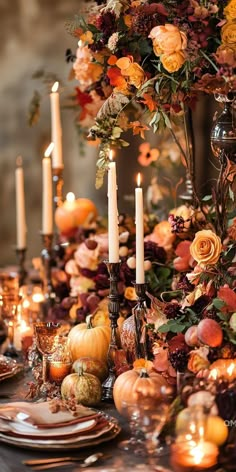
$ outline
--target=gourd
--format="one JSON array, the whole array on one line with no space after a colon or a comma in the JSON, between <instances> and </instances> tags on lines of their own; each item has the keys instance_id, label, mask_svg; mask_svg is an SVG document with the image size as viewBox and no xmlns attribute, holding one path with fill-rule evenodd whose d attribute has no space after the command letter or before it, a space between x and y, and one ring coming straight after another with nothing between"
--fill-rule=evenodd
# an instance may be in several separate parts
<instances>
[{"instance_id":1,"label":"gourd","mask_svg":"<svg viewBox=\"0 0 236 472\"><path fill-rule=\"evenodd\" d=\"M74 361L73 365L72 366L72 371L75 372L79 372L82 368L84 373L88 373L94 375L99 378L100 381L102 382L106 379L108 375L108 371L106 363L94 358L90 357L86 356L88 357L81 357Z\"/></svg>"},{"instance_id":2,"label":"gourd","mask_svg":"<svg viewBox=\"0 0 236 472\"><path fill-rule=\"evenodd\" d=\"M82 369L77 373L73 373L68 375L63 379L61 387L61 392L62 398L67 400L75 397L78 404L80 403L86 406L93 406L97 404L101 401L102 393L102 388L100 380L95 376L91 374L84 373Z\"/></svg>"},{"instance_id":3,"label":"gourd","mask_svg":"<svg viewBox=\"0 0 236 472\"><path fill-rule=\"evenodd\" d=\"M91 320L91 315L89 315L86 320L86 323L82 323L77 325L72 328L68 335L70 348L73 361L81 357L86 356L92 357L103 362L107 362L107 355L110 339L110 335L111 331L109 326L102 326L92 327Z\"/></svg>"},{"instance_id":4,"label":"gourd","mask_svg":"<svg viewBox=\"0 0 236 472\"><path fill-rule=\"evenodd\" d=\"M122 402L127 401L130 403L134 403L138 400L142 401L143 398L149 397L153 399L159 399L161 396L161 388L168 386L167 382L162 375L152 371L148 373L146 369L133 369L120 374L117 378L114 385L113 390L114 403L118 411L122 414Z\"/></svg>"}]
</instances>

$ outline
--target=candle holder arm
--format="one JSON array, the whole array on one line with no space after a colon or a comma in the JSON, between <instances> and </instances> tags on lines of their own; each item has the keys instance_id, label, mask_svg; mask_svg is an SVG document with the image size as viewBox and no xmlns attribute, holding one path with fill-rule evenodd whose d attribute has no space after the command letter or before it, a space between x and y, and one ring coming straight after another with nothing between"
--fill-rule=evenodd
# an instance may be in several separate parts
<instances>
[{"instance_id":1,"label":"candle holder arm","mask_svg":"<svg viewBox=\"0 0 236 472\"><path fill-rule=\"evenodd\" d=\"M135 330L135 354L136 358L143 358L147 359L148 357L147 341L146 326L145 328L146 320L147 309L146 302L146 296L145 296L147 289L147 283L134 283L134 285L137 297L137 303L133 309L134 322Z\"/></svg>"},{"instance_id":2,"label":"candle holder arm","mask_svg":"<svg viewBox=\"0 0 236 472\"><path fill-rule=\"evenodd\" d=\"M106 261L106 263L110 277L110 293L108 297L109 301L108 307L109 311L109 315L111 326L111 334L107 357L108 369L108 376L106 380L102 383L103 391L103 400L108 401L113 401L113 388L116 377L115 368L115 357L116 353L119 348L119 345L117 337L117 328L118 326L117 321L119 317L119 312L120 304L119 297L118 286L120 267L120 262L116 263L111 263Z\"/></svg>"},{"instance_id":3,"label":"candle holder arm","mask_svg":"<svg viewBox=\"0 0 236 472\"><path fill-rule=\"evenodd\" d=\"M18 260L18 264L19 268L18 272L19 276L19 286L21 286L25 284L25 282L27 275L27 271L25 267L25 260L26 252L26 248L21 248L23 249L17 248L16 251L17 256Z\"/></svg>"}]
</instances>

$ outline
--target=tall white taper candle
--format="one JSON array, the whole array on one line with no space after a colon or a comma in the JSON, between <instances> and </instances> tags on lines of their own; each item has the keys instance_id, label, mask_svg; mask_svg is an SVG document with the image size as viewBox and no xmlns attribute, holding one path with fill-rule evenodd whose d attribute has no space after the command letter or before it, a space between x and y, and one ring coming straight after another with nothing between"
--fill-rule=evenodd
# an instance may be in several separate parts
<instances>
[{"instance_id":1,"label":"tall white taper candle","mask_svg":"<svg viewBox=\"0 0 236 472\"><path fill-rule=\"evenodd\" d=\"M42 194L42 234L48 235L53 233L53 200L52 177L52 168L50 155L52 151L53 147L53 143L51 143L45 152L44 157L42 161L42 175L43 179Z\"/></svg>"},{"instance_id":2,"label":"tall white taper candle","mask_svg":"<svg viewBox=\"0 0 236 472\"><path fill-rule=\"evenodd\" d=\"M145 282L144 267L144 223L143 200L143 191L140 187L141 179L140 173L138 174L137 183L138 187L135 188L135 212L136 234L136 283L141 284Z\"/></svg>"},{"instance_id":3,"label":"tall white taper candle","mask_svg":"<svg viewBox=\"0 0 236 472\"><path fill-rule=\"evenodd\" d=\"M16 160L15 180L16 192L16 233L17 231L16 238L16 243L17 249L26 249L26 227L25 206L24 183L24 173L22 165L22 159L19 155Z\"/></svg>"},{"instance_id":4,"label":"tall white taper candle","mask_svg":"<svg viewBox=\"0 0 236 472\"><path fill-rule=\"evenodd\" d=\"M115 162L110 162L108 170L108 239L109 257L108 255L109 262L115 263L119 262L119 236L118 219L117 196L117 189L116 170L116 166Z\"/></svg>"},{"instance_id":5,"label":"tall white taper candle","mask_svg":"<svg viewBox=\"0 0 236 472\"><path fill-rule=\"evenodd\" d=\"M59 83L55 82L52 89L50 96L51 110L51 137L54 144L54 148L52 154L52 168L55 169L55 168L60 169L64 167L63 163L62 144L62 132L60 112L60 99L58 89Z\"/></svg>"}]
</instances>

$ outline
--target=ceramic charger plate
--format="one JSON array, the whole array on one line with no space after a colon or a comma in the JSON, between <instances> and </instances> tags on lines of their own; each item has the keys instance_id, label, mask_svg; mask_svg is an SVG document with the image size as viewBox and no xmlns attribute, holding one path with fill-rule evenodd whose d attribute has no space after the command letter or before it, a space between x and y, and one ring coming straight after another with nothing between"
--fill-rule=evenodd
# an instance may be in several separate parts
<instances>
[{"instance_id":1,"label":"ceramic charger plate","mask_svg":"<svg viewBox=\"0 0 236 472\"><path fill-rule=\"evenodd\" d=\"M107 427L102 428L101 430L89 435L88 433L86 437L86 435L74 436L67 439L51 439L39 440L37 437L37 443L35 437L32 439L26 438L22 436L11 436L6 433L0 433L0 441L9 445L29 449L52 450L64 449L62 450L80 449L86 447L94 446L113 439L120 433L121 429L117 422L114 418L110 417L110 420Z\"/></svg>"}]
</instances>

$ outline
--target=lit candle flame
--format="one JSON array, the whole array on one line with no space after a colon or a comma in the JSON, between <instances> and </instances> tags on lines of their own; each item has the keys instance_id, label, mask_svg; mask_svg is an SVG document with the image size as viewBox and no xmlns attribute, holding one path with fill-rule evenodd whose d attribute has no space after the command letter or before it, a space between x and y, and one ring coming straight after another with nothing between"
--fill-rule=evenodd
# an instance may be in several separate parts
<instances>
[{"instance_id":1,"label":"lit candle flame","mask_svg":"<svg viewBox=\"0 0 236 472\"><path fill-rule=\"evenodd\" d=\"M114 152L111 148L109 151L109 160L112 161L113 161L114 156Z\"/></svg>"},{"instance_id":2,"label":"lit candle flame","mask_svg":"<svg viewBox=\"0 0 236 472\"><path fill-rule=\"evenodd\" d=\"M137 186L140 187L141 185L141 173L138 173L137 178Z\"/></svg>"},{"instance_id":3,"label":"lit candle flame","mask_svg":"<svg viewBox=\"0 0 236 472\"><path fill-rule=\"evenodd\" d=\"M29 300L28 299L24 299L22 305L24 306L22 307L26 309L29 308L30 304Z\"/></svg>"},{"instance_id":4,"label":"lit candle flame","mask_svg":"<svg viewBox=\"0 0 236 472\"><path fill-rule=\"evenodd\" d=\"M51 90L53 93L57 92L59 86L59 82L57 80L53 85Z\"/></svg>"},{"instance_id":5,"label":"lit candle flame","mask_svg":"<svg viewBox=\"0 0 236 472\"><path fill-rule=\"evenodd\" d=\"M191 455L193 456L194 464L198 465L201 464L202 460L204 456L204 452L201 446L202 445L199 445L195 447L191 450Z\"/></svg>"},{"instance_id":6,"label":"lit candle flame","mask_svg":"<svg viewBox=\"0 0 236 472\"><path fill-rule=\"evenodd\" d=\"M18 155L20 156L17 156L16 161L16 167L22 167L23 159L22 161L22 156Z\"/></svg>"},{"instance_id":7,"label":"lit candle flame","mask_svg":"<svg viewBox=\"0 0 236 472\"><path fill-rule=\"evenodd\" d=\"M234 369L234 363L231 363L227 369L227 373L229 377L231 377L233 373Z\"/></svg>"},{"instance_id":8,"label":"lit candle flame","mask_svg":"<svg viewBox=\"0 0 236 472\"><path fill-rule=\"evenodd\" d=\"M74 202L75 200L75 196L73 192L68 192L66 196L66 200L69 202Z\"/></svg>"},{"instance_id":9,"label":"lit candle flame","mask_svg":"<svg viewBox=\"0 0 236 472\"><path fill-rule=\"evenodd\" d=\"M36 293L32 295L32 299L34 303L39 303L44 301L44 295L41 293Z\"/></svg>"},{"instance_id":10,"label":"lit candle flame","mask_svg":"<svg viewBox=\"0 0 236 472\"><path fill-rule=\"evenodd\" d=\"M45 157L49 157L50 156L52 152L54 147L54 143L52 141L49 146L47 148L44 154Z\"/></svg>"}]
</instances>

